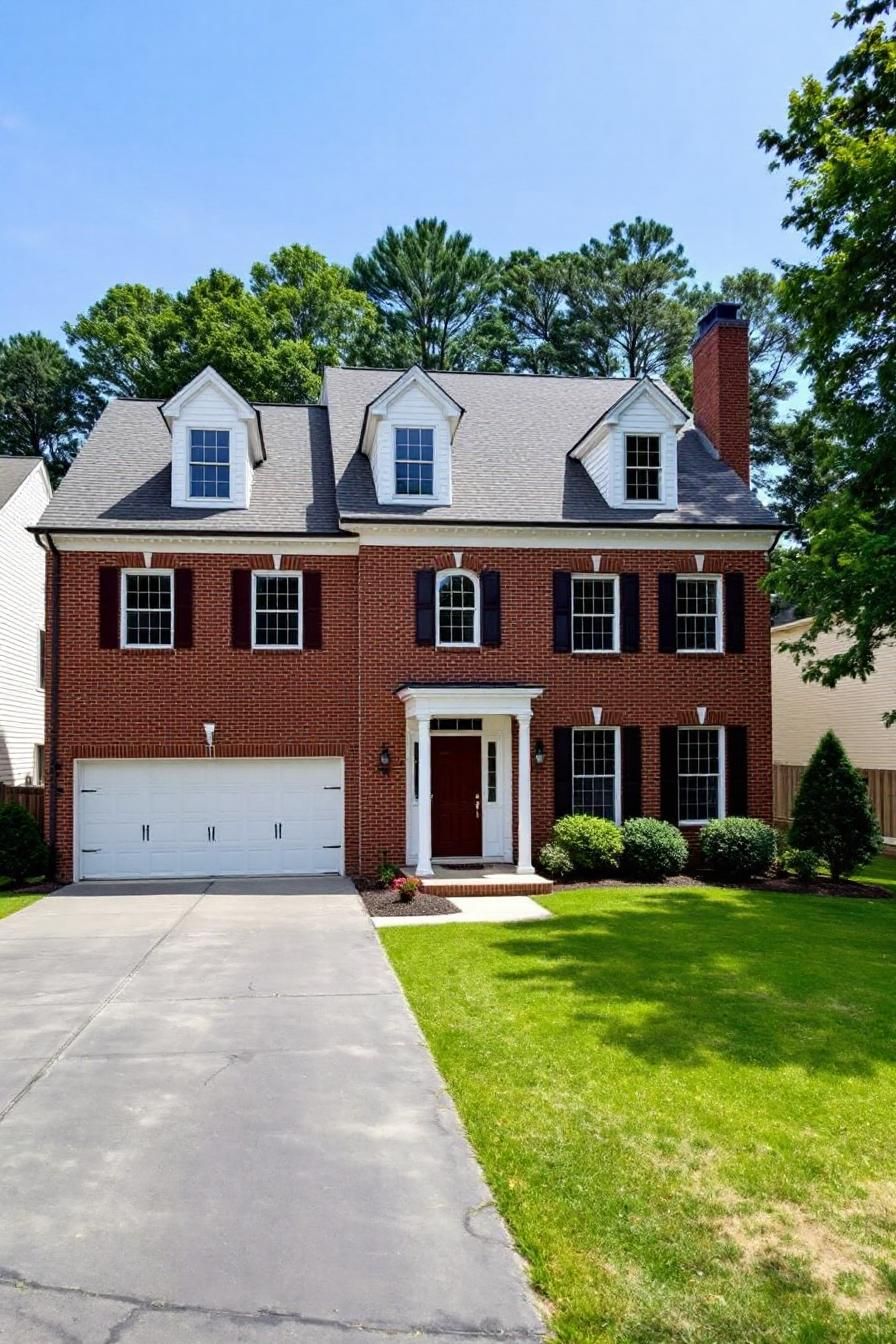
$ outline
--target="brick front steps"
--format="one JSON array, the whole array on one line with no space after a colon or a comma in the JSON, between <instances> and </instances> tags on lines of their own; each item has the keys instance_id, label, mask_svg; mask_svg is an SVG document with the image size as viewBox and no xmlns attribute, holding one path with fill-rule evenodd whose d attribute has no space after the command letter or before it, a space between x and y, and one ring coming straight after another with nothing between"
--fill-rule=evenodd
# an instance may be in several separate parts
<instances>
[{"instance_id":1,"label":"brick front steps","mask_svg":"<svg viewBox=\"0 0 896 1344\"><path fill-rule=\"evenodd\" d=\"M516 873L510 865L496 865L473 869L449 867L435 863L433 877L422 879L422 892L448 897L486 896L547 895L553 891L553 882L537 875L521 875ZM413 867L402 870L413 875Z\"/></svg>"}]
</instances>

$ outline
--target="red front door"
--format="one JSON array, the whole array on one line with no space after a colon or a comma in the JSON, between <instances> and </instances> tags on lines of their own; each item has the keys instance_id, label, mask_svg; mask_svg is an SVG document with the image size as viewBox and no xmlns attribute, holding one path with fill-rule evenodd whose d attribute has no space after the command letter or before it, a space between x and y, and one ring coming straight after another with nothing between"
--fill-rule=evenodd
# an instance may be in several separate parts
<instances>
[{"instance_id":1,"label":"red front door","mask_svg":"<svg viewBox=\"0 0 896 1344\"><path fill-rule=\"evenodd\" d=\"M433 736L431 743L432 775L432 851L435 856L477 856L482 854L481 793L481 739L477 737Z\"/></svg>"}]
</instances>

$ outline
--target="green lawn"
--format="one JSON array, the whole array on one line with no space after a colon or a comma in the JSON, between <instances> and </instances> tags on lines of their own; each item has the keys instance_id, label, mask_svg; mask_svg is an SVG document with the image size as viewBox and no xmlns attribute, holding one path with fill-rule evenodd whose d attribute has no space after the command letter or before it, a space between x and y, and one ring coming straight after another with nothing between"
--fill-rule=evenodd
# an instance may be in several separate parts
<instances>
[{"instance_id":1,"label":"green lawn","mask_svg":"<svg viewBox=\"0 0 896 1344\"><path fill-rule=\"evenodd\" d=\"M538 924L390 928L380 931L466 1124L503 1213L531 1266L536 1286L553 1305L552 1327L563 1341L624 1341L628 1344L833 1344L896 1341L896 903L719 890L663 888L560 892L546 902L558 918ZM880 872L896 885L896 865L879 860Z\"/></svg>"},{"instance_id":2,"label":"green lawn","mask_svg":"<svg viewBox=\"0 0 896 1344\"><path fill-rule=\"evenodd\" d=\"M0 919L12 914L40 899L40 895L33 895L25 893L19 893L10 895L0 894Z\"/></svg>"}]
</instances>

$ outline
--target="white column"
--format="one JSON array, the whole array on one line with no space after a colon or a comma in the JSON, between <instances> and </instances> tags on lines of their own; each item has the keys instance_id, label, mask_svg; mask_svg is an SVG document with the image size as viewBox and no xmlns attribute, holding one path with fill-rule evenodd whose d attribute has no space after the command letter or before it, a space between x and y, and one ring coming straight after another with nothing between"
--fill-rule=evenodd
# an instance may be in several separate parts
<instances>
[{"instance_id":1,"label":"white column","mask_svg":"<svg viewBox=\"0 0 896 1344\"><path fill-rule=\"evenodd\" d=\"M518 858L516 871L521 874L534 874L531 850L531 775L530 732L531 712L517 714L518 734Z\"/></svg>"},{"instance_id":2,"label":"white column","mask_svg":"<svg viewBox=\"0 0 896 1344\"><path fill-rule=\"evenodd\" d=\"M420 877L433 876L431 844L431 753L430 720L429 716L418 718L419 735L418 742L418 834L416 874Z\"/></svg>"}]
</instances>

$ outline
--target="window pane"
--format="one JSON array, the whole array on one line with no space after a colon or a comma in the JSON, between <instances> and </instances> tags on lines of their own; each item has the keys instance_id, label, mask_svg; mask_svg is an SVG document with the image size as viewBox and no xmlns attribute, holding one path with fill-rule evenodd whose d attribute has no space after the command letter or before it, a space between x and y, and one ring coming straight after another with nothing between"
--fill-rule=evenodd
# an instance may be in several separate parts
<instances>
[{"instance_id":1,"label":"window pane","mask_svg":"<svg viewBox=\"0 0 896 1344\"><path fill-rule=\"evenodd\" d=\"M448 574L439 580L438 597L439 640L440 644L475 644L476 585L470 576L459 574Z\"/></svg>"},{"instance_id":2,"label":"window pane","mask_svg":"<svg viewBox=\"0 0 896 1344\"><path fill-rule=\"evenodd\" d=\"M615 805L616 735L613 729L574 729L573 734L573 812L586 813L611 820L615 820Z\"/></svg>"},{"instance_id":3,"label":"window pane","mask_svg":"<svg viewBox=\"0 0 896 1344\"><path fill-rule=\"evenodd\" d=\"M432 495L434 487L434 434L432 429L418 428L395 429L395 452L396 494L412 496L419 495Z\"/></svg>"},{"instance_id":4,"label":"window pane","mask_svg":"<svg viewBox=\"0 0 896 1344\"><path fill-rule=\"evenodd\" d=\"M626 500L660 500L660 438L656 435L626 435Z\"/></svg>"},{"instance_id":5,"label":"window pane","mask_svg":"<svg viewBox=\"0 0 896 1344\"><path fill-rule=\"evenodd\" d=\"M300 643L300 622L301 580L299 574L281 575L268 575L256 574L254 578L255 588L255 645L265 647L298 647Z\"/></svg>"},{"instance_id":6,"label":"window pane","mask_svg":"<svg viewBox=\"0 0 896 1344\"><path fill-rule=\"evenodd\" d=\"M579 651L613 651L614 645L615 581L611 578L573 577L573 649Z\"/></svg>"},{"instance_id":7,"label":"window pane","mask_svg":"<svg viewBox=\"0 0 896 1344\"><path fill-rule=\"evenodd\" d=\"M716 579L678 578L676 592L677 646L679 650L716 650L718 646L718 583Z\"/></svg>"},{"instance_id":8,"label":"window pane","mask_svg":"<svg viewBox=\"0 0 896 1344\"><path fill-rule=\"evenodd\" d=\"M125 575L125 641L127 645L150 646L169 646L172 641L172 574L133 573Z\"/></svg>"},{"instance_id":9,"label":"window pane","mask_svg":"<svg viewBox=\"0 0 896 1344\"><path fill-rule=\"evenodd\" d=\"M719 733L717 729L680 729L678 735L679 802L679 816L681 821L699 822L715 819L719 814Z\"/></svg>"},{"instance_id":10,"label":"window pane","mask_svg":"<svg viewBox=\"0 0 896 1344\"><path fill-rule=\"evenodd\" d=\"M487 799L488 803L495 803L497 796L497 742L488 740L487 747Z\"/></svg>"},{"instance_id":11,"label":"window pane","mask_svg":"<svg viewBox=\"0 0 896 1344\"><path fill-rule=\"evenodd\" d=\"M225 430L194 430L190 430L190 496L194 498L230 498L230 432Z\"/></svg>"}]
</instances>

